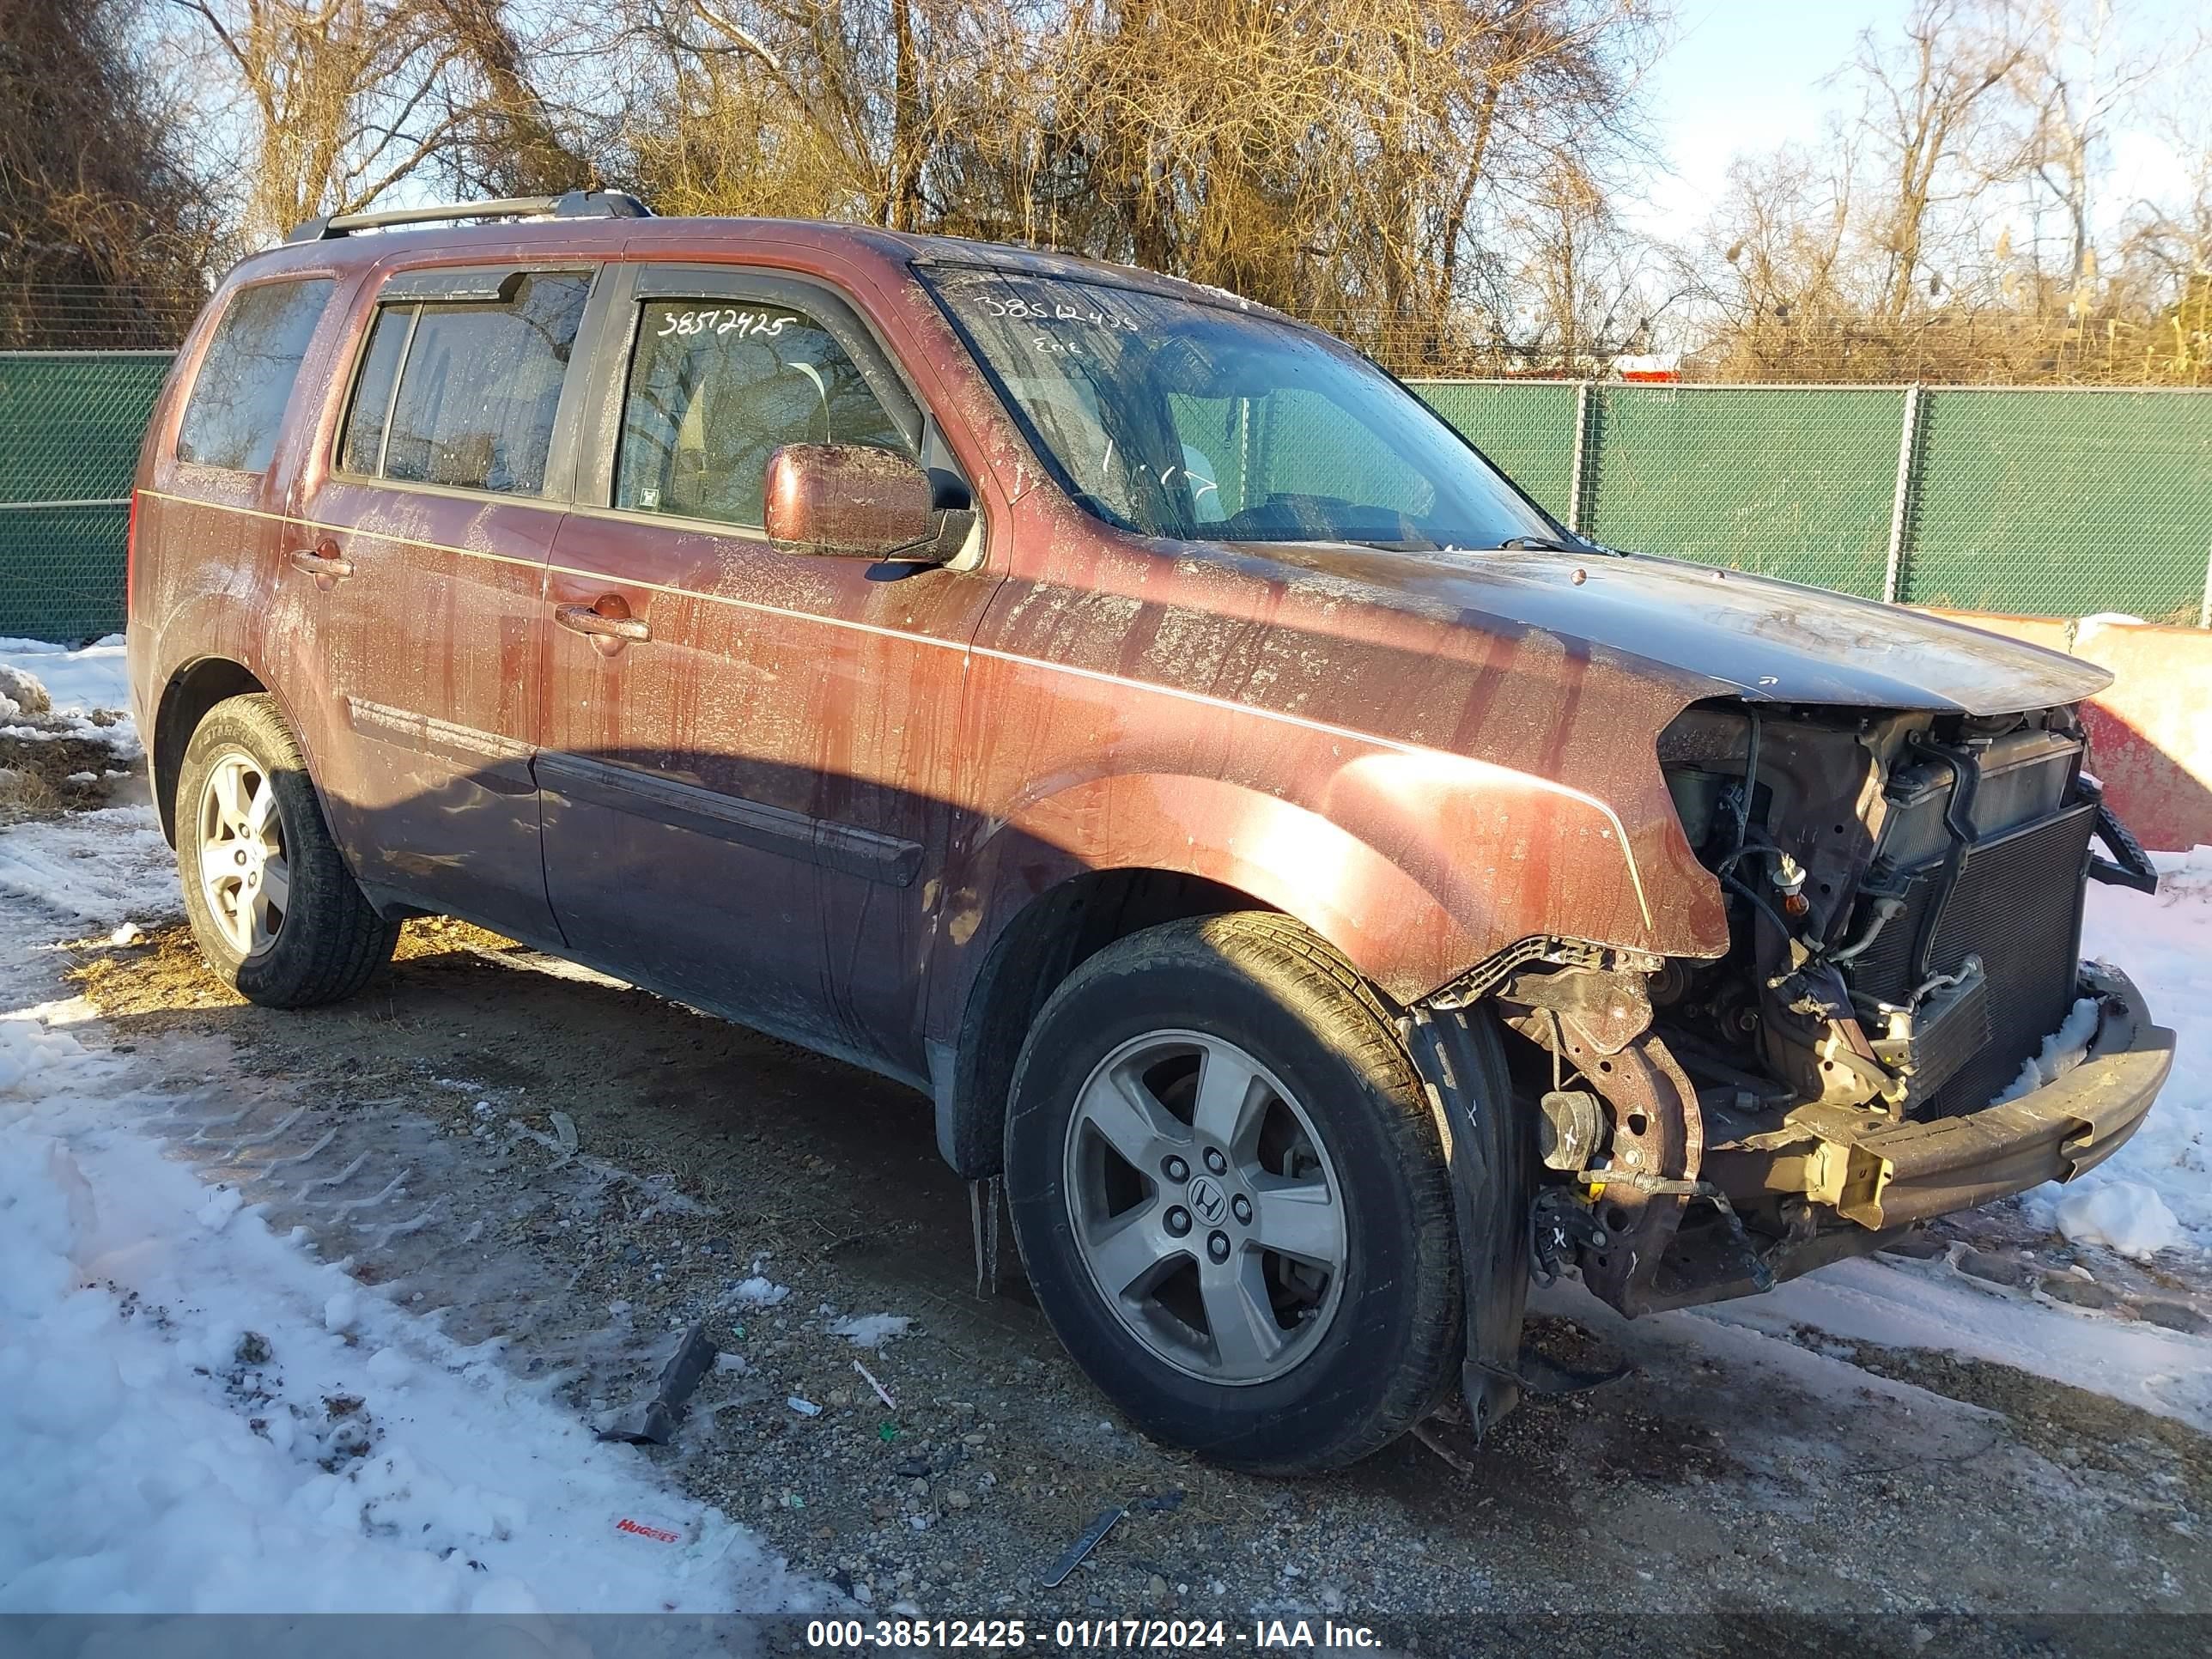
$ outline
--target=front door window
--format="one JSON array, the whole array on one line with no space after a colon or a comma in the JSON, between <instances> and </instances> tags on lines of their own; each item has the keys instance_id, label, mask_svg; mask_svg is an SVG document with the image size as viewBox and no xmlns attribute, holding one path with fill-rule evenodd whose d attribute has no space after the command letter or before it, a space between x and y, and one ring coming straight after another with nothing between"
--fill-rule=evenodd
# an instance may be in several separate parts
<instances>
[{"instance_id":1,"label":"front door window","mask_svg":"<svg viewBox=\"0 0 2212 1659\"><path fill-rule=\"evenodd\" d=\"M849 355L820 322L792 307L734 300L717 305L694 301L653 301L642 305L618 452L614 505L619 508L759 529L763 523L764 473L774 452L789 443L836 443L879 447L911 455L914 449Z\"/></svg>"}]
</instances>

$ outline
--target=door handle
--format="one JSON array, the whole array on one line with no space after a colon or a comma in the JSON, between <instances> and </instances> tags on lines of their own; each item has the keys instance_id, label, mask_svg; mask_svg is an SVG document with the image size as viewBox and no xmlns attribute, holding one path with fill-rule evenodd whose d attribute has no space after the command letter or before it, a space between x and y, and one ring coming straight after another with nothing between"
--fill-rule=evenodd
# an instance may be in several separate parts
<instances>
[{"instance_id":1,"label":"door handle","mask_svg":"<svg viewBox=\"0 0 2212 1659\"><path fill-rule=\"evenodd\" d=\"M592 605L575 604L557 605L554 618L560 626L590 638L593 647L604 655L612 656L629 642L648 641L652 635L645 620L628 615L628 605L617 596L609 595Z\"/></svg>"},{"instance_id":2,"label":"door handle","mask_svg":"<svg viewBox=\"0 0 2212 1659\"><path fill-rule=\"evenodd\" d=\"M326 538L312 549L295 550L289 554L289 561L295 568L314 577L319 589L327 592L340 580L355 574L352 563L343 556L340 548L335 540Z\"/></svg>"}]
</instances>

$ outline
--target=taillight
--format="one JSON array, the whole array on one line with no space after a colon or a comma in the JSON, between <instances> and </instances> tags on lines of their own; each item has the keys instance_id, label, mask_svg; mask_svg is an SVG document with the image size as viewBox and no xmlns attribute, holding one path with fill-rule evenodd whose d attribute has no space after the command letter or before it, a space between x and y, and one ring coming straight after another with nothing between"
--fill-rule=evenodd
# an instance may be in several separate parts
<instances>
[{"instance_id":1,"label":"taillight","mask_svg":"<svg viewBox=\"0 0 2212 1659\"><path fill-rule=\"evenodd\" d=\"M125 550L125 605L126 618L130 616L135 584L136 545L139 500L138 492L134 489L130 495L127 512Z\"/></svg>"}]
</instances>

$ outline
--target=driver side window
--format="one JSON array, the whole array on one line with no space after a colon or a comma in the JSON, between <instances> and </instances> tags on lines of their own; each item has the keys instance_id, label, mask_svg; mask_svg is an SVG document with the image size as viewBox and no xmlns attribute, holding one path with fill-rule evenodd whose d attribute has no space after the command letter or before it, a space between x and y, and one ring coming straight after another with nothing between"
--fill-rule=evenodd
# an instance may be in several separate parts
<instances>
[{"instance_id":1,"label":"driver side window","mask_svg":"<svg viewBox=\"0 0 2212 1659\"><path fill-rule=\"evenodd\" d=\"M1277 494L1343 497L1418 519L1432 508L1434 484L1342 408L1316 392L1284 387L1259 398L1209 398L1170 392L1168 403L1192 494L1196 519L1201 526L1223 523Z\"/></svg>"},{"instance_id":2,"label":"driver side window","mask_svg":"<svg viewBox=\"0 0 2212 1659\"><path fill-rule=\"evenodd\" d=\"M913 448L836 338L816 319L787 306L731 298L718 301L653 300L641 305L618 448L613 506L626 510L705 520L755 529L763 526L764 471L776 449L793 443L858 444L913 454Z\"/></svg>"}]
</instances>

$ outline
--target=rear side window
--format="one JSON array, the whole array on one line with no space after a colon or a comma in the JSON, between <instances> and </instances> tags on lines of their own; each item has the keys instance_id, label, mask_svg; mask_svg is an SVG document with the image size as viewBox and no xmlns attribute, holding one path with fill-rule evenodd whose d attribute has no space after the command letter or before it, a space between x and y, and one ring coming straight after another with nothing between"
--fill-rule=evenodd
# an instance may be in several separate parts
<instances>
[{"instance_id":1,"label":"rear side window","mask_svg":"<svg viewBox=\"0 0 2212 1659\"><path fill-rule=\"evenodd\" d=\"M591 286L588 274L529 273L515 278L508 298L489 302L396 304L380 307L362 363L339 451L341 466L349 473L495 493L535 495L543 491L559 396Z\"/></svg>"},{"instance_id":2,"label":"rear side window","mask_svg":"<svg viewBox=\"0 0 2212 1659\"><path fill-rule=\"evenodd\" d=\"M614 506L629 510L678 515L757 528L763 525L765 468L776 449L790 443L835 443L878 447L911 455L913 448L849 355L820 321L787 307L738 301L713 304L695 301L650 301L642 306L619 447Z\"/></svg>"},{"instance_id":3,"label":"rear side window","mask_svg":"<svg viewBox=\"0 0 2212 1659\"><path fill-rule=\"evenodd\" d=\"M283 413L309 341L328 301L331 283L326 277L258 284L235 292L210 339L183 414L175 453L179 461L249 472L265 472L273 456Z\"/></svg>"}]
</instances>

